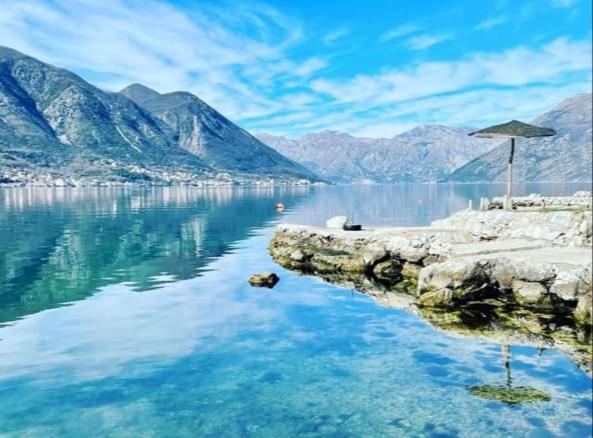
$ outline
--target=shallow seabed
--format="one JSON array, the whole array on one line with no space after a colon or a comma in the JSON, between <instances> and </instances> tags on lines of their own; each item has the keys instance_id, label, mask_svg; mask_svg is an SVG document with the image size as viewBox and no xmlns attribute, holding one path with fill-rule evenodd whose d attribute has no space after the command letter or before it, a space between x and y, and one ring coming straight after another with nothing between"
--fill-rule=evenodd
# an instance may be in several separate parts
<instances>
[{"instance_id":1,"label":"shallow seabed","mask_svg":"<svg viewBox=\"0 0 593 438\"><path fill-rule=\"evenodd\" d=\"M592 396L591 381L568 357L556 351L510 345L511 387L534 387L552 397L550 401L511 405L474 396L469 386L508 384L501 344L439 331L415 315L400 310L381 307L366 296L280 269L265 250L277 222L321 224L329 215L350 213L367 225L423 225L484 196L496 194L501 185L428 185L424 186L354 186L301 189L186 190L182 189L104 190L0 190L0 237L4 243L0 258L0 433L4 436L157 436L268 437L291 436L380 437L384 436L471 437L495 436L540 437L591 437ZM246 281L251 272L274 270L282 280L273 290L252 288ZM536 185L517 188L549 194L586 189L586 185ZM279 200L288 207L280 215L273 208Z\"/></svg>"}]
</instances>

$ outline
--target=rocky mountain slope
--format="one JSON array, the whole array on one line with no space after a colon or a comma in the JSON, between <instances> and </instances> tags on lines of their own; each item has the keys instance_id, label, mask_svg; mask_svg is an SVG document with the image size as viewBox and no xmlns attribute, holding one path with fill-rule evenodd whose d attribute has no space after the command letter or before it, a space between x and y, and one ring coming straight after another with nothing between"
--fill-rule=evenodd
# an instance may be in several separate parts
<instances>
[{"instance_id":1,"label":"rocky mountain slope","mask_svg":"<svg viewBox=\"0 0 593 438\"><path fill-rule=\"evenodd\" d=\"M233 123L197 97L187 92L177 92L162 94L138 84L134 84L119 92L153 115L170 129L178 145L214 168L242 172L249 172L270 175L282 175L314 178L313 174L303 167L287 159L279 153Z\"/></svg>"},{"instance_id":2,"label":"rocky mountain slope","mask_svg":"<svg viewBox=\"0 0 593 438\"><path fill-rule=\"evenodd\" d=\"M485 152L493 146L486 141L466 136L472 130L468 128L456 128L434 125L422 125L394 137L377 139L354 137L338 131L325 131L307 135L295 140L264 134L258 134L258 138L290 158L308 167L323 177L340 182L358 182L362 181L385 182L423 182L439 180L457 168Z\"/></svg>"},{"instance_id":3,"label":"rocky mountain slope","mask_svg":"<svg viewBox=\"0 0 593 438\"><path fill-rule=\"evenodd\" d=\"M535 119L532 124L554 128L558 135L537 139L518 139L513 166L514 179L524 181L591 181L593 148L592 133L592 94L580 94L563 101L550 111ZM479 181L502 181L506 179L506 175L509 150L509 142L504 142L485 154L475 159L457 170L447 177L447 180L468 182Z\"/></svg>"},{"instance_id":4,"label":"rocky mountain slope","mask_svg":"<svg viewBox=\"0 0 593 438\"><path fill-rule=\"evenodd\" d=\"M73 73L49 65L8 48L0 47L0 178L1 182L35 180L36 175L102 181L116 181L152 179L169 180L172 174L180 178L215 178L221 170L232 174L286 178L315 178L312 173L263 145L195 97L185 93L166 95L161 107L166 109L163 119L169 119L175 108L191 111L194 117L213 121L208 124L198 125L191 138L208 145L208 154L203 154L186 146L186 130L180 130L135 103L123 94L106 92L95 87ZM179 114L180 125L186 122L183 111ZM183 96L183 102L170 102L179 95ZM212 147L211 137L219 139L219 143ZM150 95L150 90L141 90L145 97ZM139 97L130 92L130 97L142 101Z\"/></svg>"}]
</instances>

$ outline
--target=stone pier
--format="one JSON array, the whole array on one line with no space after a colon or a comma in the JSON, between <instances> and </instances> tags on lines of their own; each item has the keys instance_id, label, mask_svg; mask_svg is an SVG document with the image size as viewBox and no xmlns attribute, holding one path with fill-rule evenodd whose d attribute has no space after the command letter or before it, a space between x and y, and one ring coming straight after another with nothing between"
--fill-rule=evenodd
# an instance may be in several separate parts
<instances>
[{"instance_id":1,"label":"stone pier","mask_svg":"<svg viewBox=\"0 0 593 438\"><path fill-rule=\"evenodd\" d=\"M280 225L269 245L270 252L277 263L286 268L300 273L314 275L332 283L353 288L369 295L384 305L402 308L418 313L433 324L449 331L467 334L474 332L493 338L504 334L505 338L538 340L539 344L563 348L577 357L577 361L587 370L591 371L592 233L592 211L579 208L550 211L465 210L425 227L409 228L370 228L355 232L296 225Z\"/></svg>"}]
</instances>

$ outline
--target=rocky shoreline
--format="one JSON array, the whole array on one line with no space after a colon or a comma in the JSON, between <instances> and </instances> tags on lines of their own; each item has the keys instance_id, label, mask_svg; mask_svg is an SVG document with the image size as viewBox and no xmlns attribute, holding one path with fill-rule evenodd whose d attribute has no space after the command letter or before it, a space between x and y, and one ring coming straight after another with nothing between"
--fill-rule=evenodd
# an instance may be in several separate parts
<instances>
[{"instance_id":1,"label":"rocky shoreline","mask_svg":"<svg viewBox=\"0 0 593 438\"><path fill-rule=\"evenodd\" d=\"M591 312L592 294L591 211L578 208L551 211L503 210L478 211L466 210L424 228L381 228L352 232L336 229L280 224L269 246L273 259L287 269L320 277L326 281L355 289L368 294L382 304L415 312L434 325L449 332L465 335L484 336L494 340L558 348L571 354L584 369L591 373Z\"/></svg>"}]
</instances>

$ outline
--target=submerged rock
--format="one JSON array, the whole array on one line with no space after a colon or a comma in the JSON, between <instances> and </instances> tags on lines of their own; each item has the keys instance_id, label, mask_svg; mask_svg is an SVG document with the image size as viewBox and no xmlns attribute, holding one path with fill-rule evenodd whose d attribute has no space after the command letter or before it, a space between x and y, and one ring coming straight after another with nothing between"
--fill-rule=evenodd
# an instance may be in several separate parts
<instances>
[{"instance_id":1,"label":"submerged rock","mask_svg":"<svg viewBox=\"0 0 593 438\"><path fill-rule=\"evenodd\" d=\"M272 288L279 282L279 277L274 273L264 272L266 273L261 273L255 274L250 277L248 281L251 286L256 287L263 287Z\"/></svg>"},{"instance_id":2,"label":"submerged rock","mask_svg":"<svg viewBox=\"0 0 593 438\"><path fill-rule=\"evenodd\" d=\"M499 401L510 405L523 403L527 403L551 401L551 396L537 389L529 387L516 387L498 386L485 385L481 386L472 386L467 389L474 395L489 400Z\"/></svg>"}]
</instances>

